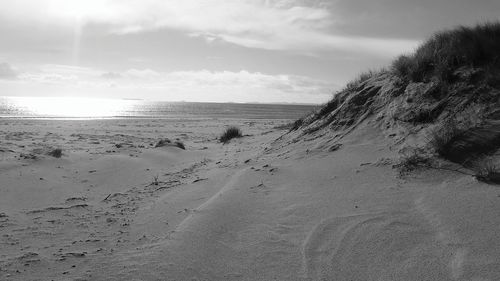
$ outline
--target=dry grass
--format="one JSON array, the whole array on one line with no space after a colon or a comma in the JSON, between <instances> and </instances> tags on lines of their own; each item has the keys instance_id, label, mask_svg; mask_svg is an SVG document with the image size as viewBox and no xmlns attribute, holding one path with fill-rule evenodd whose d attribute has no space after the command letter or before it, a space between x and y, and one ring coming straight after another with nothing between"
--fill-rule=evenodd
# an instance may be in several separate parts
<instances>
[{"instance_id":1,"label":"dry grass","mask_svg":"<svg viewBox=\"0 0 500 281\"><path fill-rule=\"evenodd\" d=\"M354 90L360 86L362 84L371 78L382 73L386 71L385 69L375 70L371 69L369 70L361 73L353 80L347 83L345 89L346 90L351 91L349 90Z\"/></svg>"},{"instance_id":2,"label":"dry grass","mask_svg":"<svg viewBox=\"0 0 500 281\"><path fill-rule=\"evenodd\" d=\"M446 159L450 159L452 155L451 154L450 146L454 139L458 136L464 132L460 129L459 129L455 122L450 121L445 124L437 127L431 130L427 138L429 143L435 152L440 156Z\"/></svg>"},{"instance_id":3,"label":"dry grass","mask_svg":"<svg viewBox=\"0 0 500 281\"><path fill-rule=\"evenodd\" d=\"M400 176L404 176L416 170L424 168L432 168L432 158L424 153L423 149L416 149L416 148L406 152L403 152L398 163L394 166L398 171Z\"/></svg>"},{"instance_id":4,"label":"dry grass","mask_svg":"<svg viewBox=\"0 0 500 281\"><path fill-rule=\"evenodd\" d=\"M236 127L233 126L226 129L219 138L219 141L225 144L226 143L230 141L230 140L234 138L238 138L242 137L242 133L240 129L237 127Z\"/></svg>"},{"instance_id":5,"label":"dry grass","mask_svg":"<svg viewBox=\"0 0 500 281\"><path fill-rule=\"evenodd\" d=\"M406 80L418 82L426 81L433 77L437 77L443 81L449 81L453 80L453 72L462 66L475 67L492 67L496 69L500 66L500 22L487 23L473 27L459 27L455 29L441 32L436 34L418 48L414 54L402 56L394 61L391 68L393 73Z\"/></svg>"},{"instance_id":6,"label":"dry grass","mask_svg":"<svg viewBox=\"0 0 500 281\"><path fill-rule=\"evenodd\" d=\"M500 166L499 166L492 160L488 158L484 158L486 159L479 160L475 162L474 162L473 166L475 167L476 173L476 178L481 181L485 182L490 183L500 184Z\"/></svg>"}]
</instances>

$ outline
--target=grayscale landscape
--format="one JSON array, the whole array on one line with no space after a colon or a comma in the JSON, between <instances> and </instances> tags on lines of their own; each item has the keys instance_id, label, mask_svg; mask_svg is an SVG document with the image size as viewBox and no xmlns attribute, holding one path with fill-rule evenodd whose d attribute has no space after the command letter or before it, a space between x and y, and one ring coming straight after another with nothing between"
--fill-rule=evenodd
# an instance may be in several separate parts
<instances>
[{"instance_id":1,"label":"grayscale landscape","mask_svg":"<svg viewBox=\"0 0 500 281\"><path fill-rule=\"evenodd\" d=\"M203 280L362 281L374 280L500 281L500 1L319 0L148 1L122 0L0 0L0 251L0 280Z\"/></svg>"}]
</instances>

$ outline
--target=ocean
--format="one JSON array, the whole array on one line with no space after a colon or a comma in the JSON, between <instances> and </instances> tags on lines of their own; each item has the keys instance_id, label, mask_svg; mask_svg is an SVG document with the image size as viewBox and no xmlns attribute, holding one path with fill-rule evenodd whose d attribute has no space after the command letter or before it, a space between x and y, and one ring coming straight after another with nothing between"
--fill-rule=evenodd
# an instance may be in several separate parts
<instances>
[{"instance_id":1,"label":"ocean","mask_svg":"<svg viewBox=\"0 0 500 281\"><path fill-rule=\"evenodd\" d=\"M191 119L218 118L245 119L297 119L313 111L318 106L310 105L284 104L260 104L236 103L177 102L154 101L136 100L83 98L50 97L0 97L0 118L59 119L89 119L130 118L164 118L171 119L182 118Z\"/></svg>"}]
</instances>

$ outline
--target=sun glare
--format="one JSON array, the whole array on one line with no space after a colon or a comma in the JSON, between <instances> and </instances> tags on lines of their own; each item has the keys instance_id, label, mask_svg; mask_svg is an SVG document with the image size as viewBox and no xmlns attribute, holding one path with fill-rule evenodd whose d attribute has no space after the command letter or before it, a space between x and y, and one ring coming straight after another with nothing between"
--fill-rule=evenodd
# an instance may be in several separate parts
<instances>
[{"instance_id":1,"label":"sun glare","mask_svg":"<svg viewBox=\"0 0 500 281\"><path fill-rule=\"evenodd\" d=\"M81 1L55 0L50 2L50 11L57 15L67 19L76 20L80 20L98 15L107 10L106 3L108 2L104 0L98 1L93 0Z\"/></svg>"},{"instance_id":2,"label":"sun glare","mask_svg":"<svg viewBox=\"0 0 500 281\"><path fill-rule=\"evenodd\" d=\"M50 117L65 117L88 118L109 117L121 115L124 112L132 105L132 101L106 99L80 98L58 97L41 98L25 97L14 98L15 103L21 108L32 115Z\"/></svg>"}]
</instances>

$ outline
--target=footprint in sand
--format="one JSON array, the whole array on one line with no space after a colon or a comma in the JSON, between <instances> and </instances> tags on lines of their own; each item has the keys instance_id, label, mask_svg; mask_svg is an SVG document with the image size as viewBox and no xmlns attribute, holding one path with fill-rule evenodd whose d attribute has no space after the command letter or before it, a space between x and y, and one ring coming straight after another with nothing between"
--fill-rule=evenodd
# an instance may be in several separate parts
<instances>
[{"instance_id":1,"label":"footprint in sand","mask_svg":"<svg viewBox=\"0 0 500 281\"><path fill-rule=\"evenodd\" d=\"M439 234L439 230L430 222L418 210L414 213L380 213L330 218L323 221L314 228L307 238L303 246L303 259L305 279L310 280L416 280L459 280L461 273L461 262L464 258L465 252L455 244L446 243Z\"/></svg>"}]
</instances>

